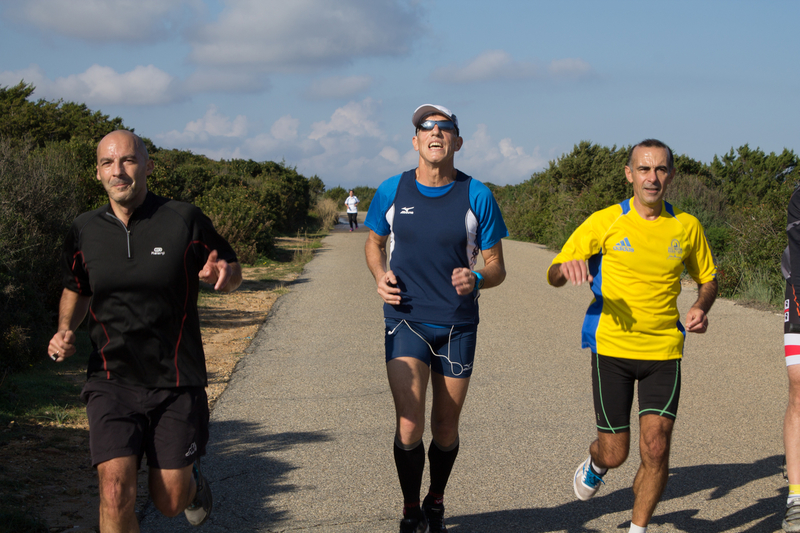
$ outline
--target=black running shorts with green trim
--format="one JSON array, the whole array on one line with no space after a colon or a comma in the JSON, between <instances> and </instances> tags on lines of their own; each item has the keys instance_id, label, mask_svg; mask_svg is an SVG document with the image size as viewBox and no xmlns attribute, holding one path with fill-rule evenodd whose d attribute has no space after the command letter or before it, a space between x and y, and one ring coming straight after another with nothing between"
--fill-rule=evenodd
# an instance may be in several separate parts
<instances>
[{"instance_id":1,"label":"black running shorts with green trim","mask_svg":"<svg viewBox=\"0 0 800 533\"><path fill-rule=\"evenodd\" d=\"M675 420L677 412L681 388L680 359L661 361L639 360L604 356L592 352L592 384L597 428L599 432L609 433L630 432L630 415L633 402L635 381L639 381L638 390L639 416L654 414Z\"/></svg>"},{"instance_id":2,"label":"black running shorts with green trim","mask_svg":"<svg viewBox=\"0 0 800 533\"><path fill-rule=\"evenodd\" d=\"M164 469L179 469L190 465L197 459L205 454L209 435L209 413L207 396L204 387L189 387L148 389L102 380L90 380L85 385L80 398L86 403L90 429L90 448L93 467L111 459L135 455L140 463L143 455L147 454L147 463L150 467Z\"/></svg>"}]
</instances>

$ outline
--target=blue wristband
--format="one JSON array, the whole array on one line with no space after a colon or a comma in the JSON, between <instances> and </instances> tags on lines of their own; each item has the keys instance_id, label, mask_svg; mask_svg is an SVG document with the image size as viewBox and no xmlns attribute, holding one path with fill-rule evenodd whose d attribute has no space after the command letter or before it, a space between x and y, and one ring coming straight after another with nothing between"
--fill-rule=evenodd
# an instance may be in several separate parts
<instances>
[{"instance_id":1,"label":"blue wristband","mask_svg":"<svg viewBox=\"0 0 800 533\"><path fill-rule=\"evenodd\" d=\"M481 289L484 283L484 277L479 272L475 271L473 271L476 277L476 281L474 289L474 293Z\"/></svg>"}]
</instances>

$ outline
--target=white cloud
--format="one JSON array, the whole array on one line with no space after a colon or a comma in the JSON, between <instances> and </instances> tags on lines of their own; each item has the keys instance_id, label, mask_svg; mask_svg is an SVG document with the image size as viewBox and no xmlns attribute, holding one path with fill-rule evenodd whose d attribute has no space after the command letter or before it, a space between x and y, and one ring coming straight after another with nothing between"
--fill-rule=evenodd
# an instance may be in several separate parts
<instances>
[{"instance_id":1,"label":"white cloud","mask_svg":"<svg viewBox=\"0 0 800 533\"><path fill-rule=\"evenodd\" d=\"M282 141L294 141L298 136L298 128L300 123L299 120L294 118L289 114L278 119L273 125L270 132L275 139Z\"/></svg>"},{"instance_id":2,"label":"white cloud","mask_svg":"<svg viewBox=\"0 0 800 533\"><path fill-rule=\"evenodd\" d=\"M452 65L439 68L432 75L432 80L450 83L466 83L486 81L496 81L522 79L529 79L538 75L538 69L533 63L521 61L514 61L510 54L502 50L490 50L482 53L463 66Z\"/></svg>"},{"instance_id":3,"label":"white cloud","mask_svg":"<svg viewBox=\"0 0 800 533\"><path fill-rule=\"evenodd\" d=\"M312 125L312 132L308 138L322 142L331 142L329 138L346 136L352 138L365 137L381 137L382 133L376 122L370 119L378 105L374 100L368 98L359 103L351 102L337 109L333 114L329 122L317 122Z\"/></svg>"},{"instance_id":4,"label":"white cloud","mask_svg":"<svg viewBox=\"0 0 800 533\"><path fill-rule=\"evenodd\" d=\"M247 132L247 120L245 116L239 114L233 121L219 113L216 106L211 105L203 118L196 121L190 122L186 126L185 131L197 134L206 134L210 136L236 137L240 138L245 136Z\"/></svg>"},{"instance_id":5,"label":"white cloud","mask_svg":"<svg viewBox=\"0 0 800 533\"><path fill-rule=\"evenodd\" d=\"M536 79L583 79L593 75L593 71L590 65L583 60L575 58L553 60L546 69L542 69L533 62L514 60L510 54L502 50L490 50L480 54L463 66L451 65L438 68L431 75L431 79L438 82L460 84L491 81L502 81Z\"/></svg>"},{"instance_id":6,"label":"white cloud","mask_svg":"<svg viewBox=\"0 0 800 533\"><path fill-rule=\"evenodd\" d=\"M589 64L585 61L577 58L565 58L567 59L553 60L548 67L548 71L554 79L579 79L593 76L593 70Z\"/></svg>"},{"instance_id":7,"label":"white cloud","mask_svg":"<svg viewBox=\"0 0 800 533\"><path fill-rule=\"evenodd\" d=\"M264 2L260 0L228 0L218 20L194 29L189 38L193 47L191 58L195 63L205 65L246 65L268 71L291 71L345 64L356 58L406 55L412 41L419 33L422 27L417 3L409 0L295 0L288 2Z\"/></svg>"},{"instance_id":8,"label":"white cloud","mask_svg":"<svg viewBox=\"0 0 800 533\"><path fill-rule=\"evenodd\" d=\"M119 73L109 67L94 65L82 73L50 80L38 65L32 65L26 69L0 72L0 84L15 85L23 80L36 86L36 97L48 99L61 99L89 104L93 106L112 105L158 105L182 100L183 96L180 83L168 74L152 65L140 66L126 73Z\"/></svg>"},{"instance_id":9,"label":"white cloud","mask_svg":"<svg viewBox=\"0 0 800 533\"><path fill-rule=\"evenodd\" d=\"M471 138L465 140L461 149L456 155L456 167L483 182L489 182L499 185L519 183L529 178L533 172L541 169L547 164L548 160L540 155L538 147L534 151L533 155L526 153L525 149L514 145L511 139L507 138L495 142L489 134L487 126L483 124L479 124L475 133Z\"/></svg>"},{"instance_id":10,"label":"white cloud","mask_svg":"<svg viewBox=\"0 0 800 533\"><path fill-rule=\"evenodd\" d=\"M305 93L306 98L313 100L335 99L350 98L367 90L372 85L372 78L369 76L351 76L347 77L337 76L327 78L314 81Z\"/></svg>"},{"instance_id":11,"label":"white cloud","mask_svg":"<svg viewBox=\"0 0 800 533\"><path fill-rule=\"evenodd\" d=\"M7 0L8 4L6 13L13 19L29 24L44 32L53 33L86 41L143 42L166 38L175 32L177 27L190 18L191 13L203 8L202 0L84 0L76 1L54 0Z\"/></svg>"},{"instance_id":12,"label":"white cloud","mask_svg":"<svg viewBox=\"0 0 800 533\"><path fill-rule=\"evenodd\" d=\"M14 86L23 81L28 84L32 84L37 88L33 96L37 98L48 98L47 93L52 84L42 69L37 64L31 64L28 68L15 71L4 71L0 72L0 85L5 86Z\"/></svg>"},{"instance_id":13,"label":"white cloud","mask_svg":"<svg viewBox=\"0 0 800 533\"><path fill-rule=\"evenodd\" d=\"M352 187L362 185L376 186L389 177L418 166L418 154L412 147L409 139L388 139L378 126L380 103L367 99L360 102L351 102L335 110L328 120L316 122L305 132L300 120L288 114L277 119L266 131L251 135L246 117L240 115L234 118L223 115L216 107L210 106L204 116L187 124L183 131L174 131L154 136L156 142L168 148L184 149L216 159L244 158L259 161L286 161L305 176L318 175L329 188L335 186ZM537 148L531 153L508 138L493 140L486 125L479 124L474 134L464 142L462 149L456 155L456 167L482 181L502 185L522 182L547 164L547 159L542 157Z\"/></svg>"},{"instance_id":14,"label":"white cloud","mask_svg":"<svg viewBox=\"0 0 800 533\"><path fill-rule=\"evenodd\" d=\"M379 155L388 161L397 165L400 161L400 155L398 150L392 147L387 146L382 149Z\"/></svg>"},{"instance_id":15,"label":"white cloud","mask_svg":"<svg viewBox=\"0 0 800 533\"><path fill-rule=\"evenodd\" d=\"M181 147L194 146L205 143L213 139L226 138L244 139L248 130L248 121L244 115L239 115L233 120L221 114L215 105L210 105L205 115L198 120L189 122L181 133L176 130L154 136L158 140L165 143L170 147ZM203 150L202 153L208 154L208 150Z\"/></svg>"}]
</instances>

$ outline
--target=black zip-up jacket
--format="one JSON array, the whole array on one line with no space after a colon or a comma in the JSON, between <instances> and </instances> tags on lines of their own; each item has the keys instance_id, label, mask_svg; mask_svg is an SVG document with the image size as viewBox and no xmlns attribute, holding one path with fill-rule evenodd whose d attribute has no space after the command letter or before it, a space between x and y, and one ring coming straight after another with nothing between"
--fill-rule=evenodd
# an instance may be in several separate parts
<instances>
[{"instance_id":1,"label":"black zip-up jacket","mask_svg":"<svg viewBox=\"0 0 800 533\"><path fill-rule=\"evenodd\" d=\"M208 385L197 307L199 285L198 274L213 249L228 263L237 261L234 250L215 230L210 220L195 206L161 197L148 192L145 202L135 210L126 227L114 214L109 204L76 218L65 240L63 252L65 287L85 296L91 296L88 324L93 350L90 356L87 373L88 380L107 380L148 388L165 388Z\"/></svg>"}]
</instances>

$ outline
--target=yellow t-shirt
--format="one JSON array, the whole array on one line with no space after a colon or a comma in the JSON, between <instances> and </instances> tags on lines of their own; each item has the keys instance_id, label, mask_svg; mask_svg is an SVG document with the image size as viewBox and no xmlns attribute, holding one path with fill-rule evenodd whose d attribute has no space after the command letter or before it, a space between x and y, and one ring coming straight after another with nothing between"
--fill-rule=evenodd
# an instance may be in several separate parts
<instances>
[{"instance_id":1,"label":"yellow t-shirt","mask_svg":"<svg viewBox=\"0 0 800 533\"><path fill-rule=\"evenodd\" d=\"M606 356L649 360L677 359L682 357L685 333L677 306L677 298L681 290L680 278L684 268L698 284L707 283L716 277L716 266L701 225L696 218L665 202L658 220L644 220L637 212L630 198L591 215L570 237L552 264L562 263L573 259L588 260L590 273L594 277L590 287L595 296L587 311L582 330L582 347Z\"/></svg>"}]
</instances>

